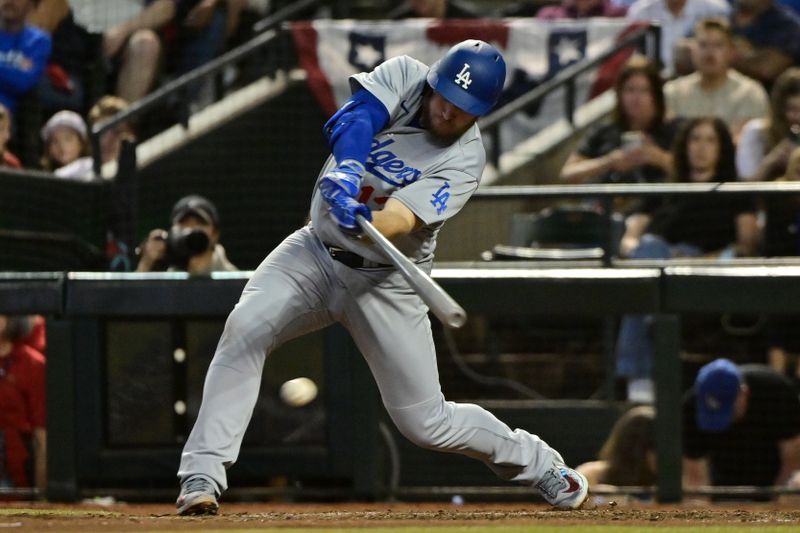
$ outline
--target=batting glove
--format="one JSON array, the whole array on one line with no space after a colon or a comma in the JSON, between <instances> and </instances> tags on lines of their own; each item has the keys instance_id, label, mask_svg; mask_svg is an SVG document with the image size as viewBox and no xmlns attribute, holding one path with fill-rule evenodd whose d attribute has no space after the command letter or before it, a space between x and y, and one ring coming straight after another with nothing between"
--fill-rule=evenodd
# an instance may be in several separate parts
<instances>
[{"instance_id":1,"label":"batting glove","mask_svg":"<svg viewBox=\"0 0 800 533\"><path fill-rule=\"evenodd\" d=\"M356 219L356 215L360 214L370 221L372 221L372 216L370 208L366 205L358 202L352 197L339 185L333 181L324 178L320 183L320 190L323 197L330 206L331 213L342 231L351 235L358 235L362 232L361 228Z\"/></svg>"},{"instance_id":2,"label":"batting glove","mask_svg":"<svg viewBox=\"0 0 800 533\"><path fill-rule=\"evenodd\" d=\"M321 182L331 182L337 185L347 193L351 198L355 198L359 193L363 176L365 172L364 166L358 161L351 159L347 159L338 164L335 168L324 175Z\"/></svg>"}]
</instances>

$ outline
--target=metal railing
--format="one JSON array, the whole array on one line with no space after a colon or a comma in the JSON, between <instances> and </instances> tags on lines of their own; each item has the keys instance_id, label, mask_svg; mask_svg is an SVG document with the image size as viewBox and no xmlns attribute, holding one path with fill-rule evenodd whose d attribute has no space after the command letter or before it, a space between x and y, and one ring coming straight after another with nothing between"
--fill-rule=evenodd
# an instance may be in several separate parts
<instances>
[{"instance_id":1,"label":"metal railing","mask_svg":"<svg viewBox=\"0 0 800 533\"><path fill-rule=\"evenodd\" d=\"M601 259L604 266L613 266L613 251L616 246L615 237L612 230L613 199L623 197L687 197L699 195L719 195L761 197L777 197L792 194L800 194L800 182L709 182L704 183L600 184L550 185L494 186L479 188L472 196L487 201L499 200L540 199L597 199L603 206L606 235Z\"/></svg>"},{"instance_id":2,"label":"metal railing","mask_svg":"<svg viewBox=\"0 0 800 533\"><path fill-rule=\"evenodd\" d=\"M624 50L635 46L657 62L660 55L660 26L650 25L634 31L619 42L613 47L594 58L576 63L559 71L556 75L525 94L477 121L481 131L486 133L492 140L489 159L495 167L499 169L500 149L500 125L506 120L517 113L537 106L546 96L564 86L564 106L566 117L569 123L574 125L574 117L576 106L576 81L579 76L597 67L604 62Z\"/></svg>"},{"instance_id":3,"label":"metal railing","mask_svg":"<svg viewBox=\"0 0 800 533\"><path fill-rule=\"evenodd\" d=\"M192 86L197 83L217 75L230 66L236 64L262 50L275 41L279 34L276 28L305 9L319 5L322 0L300 0L259 21L253 26L256 36L247 42L229 51L201 66L167 83L109 119L94 126L91 131L90 140L92 146L94 162L94 170L97 175L101 175L102 163L100 145L100 136L106 131L137 118L165 103L172 102L176 105L179 122L184 128L188 127L191 100L188 96ZM178 94L182 98L175 98Z\"/></svg>"}]
</instances>

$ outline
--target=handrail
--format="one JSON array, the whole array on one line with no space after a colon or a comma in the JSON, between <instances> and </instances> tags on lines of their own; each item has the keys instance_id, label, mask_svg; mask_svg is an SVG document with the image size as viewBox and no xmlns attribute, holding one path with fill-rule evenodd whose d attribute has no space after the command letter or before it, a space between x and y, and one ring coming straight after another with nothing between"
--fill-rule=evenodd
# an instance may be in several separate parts
<instances>
[{"instance_id":1,"label":"handrail","mask_svg":"<svg viewBox=\"0 0 800 533\"><path fill-rule=\"evenodd\" d=\"M168 83L139 100L112 117L97 124L91 130L90 140L92 144L95 174L100 175L102 166L100 151L100 134L145 113L175 94L186 90L190 84L218 73L230 65L234 64L258 51L276 38L278 34L275 28L304 9L320 2L320 0L301 0L259 21L256 25L262 31L250 40ZM182 98L179 103L181 122L186 128L189 118L189 98Z\"/></svg>"},{"instance_id":2,"label":"handrail","mask_svg":"<svg viewBox=\"0 0 800 533\"><path fill-rule=\"evenodd\" d=\"M550 185L490 186L480 188L472 195L477 198L494 199L548 198L574 198L597 197L601 198L624 197L690 196L702 194L747 195L758 195L777 196L791 193L800 194L800 181L792 182L718 182L696 183L604 184Z\"/></svg>"},{"instance_id":3,"label":"handrail","mask_svg":"<svg viewBox=\"0 0 800 533\"><path fill-rule=\"evenodd\" d=\"M574 86L575 80L578 76L596 67L621 51L634 45L642 46L646 45L648 36L653 35L653 56L660 57L660 26L653 24L634 31L619 42L613 47L593 58L573 64L561 70L554 76L536 87L527 93L480 119L477 124L482 131L486 131L493 140L490 160L498 169L500 156L499 129L500 123L515 114L539 102L556 89L566 85L567 89L565 96L566 100L567 118L572 124L575 106L573 101L575 96Z\"/></svg>"}]
</instances>

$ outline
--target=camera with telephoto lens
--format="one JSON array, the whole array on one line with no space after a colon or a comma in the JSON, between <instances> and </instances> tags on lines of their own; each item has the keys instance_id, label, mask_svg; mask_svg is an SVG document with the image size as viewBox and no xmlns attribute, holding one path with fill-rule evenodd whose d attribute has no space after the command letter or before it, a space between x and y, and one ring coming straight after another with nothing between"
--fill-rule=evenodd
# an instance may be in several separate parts
<instances>
[{"instance_id":1,"label":"camera with telephoto lens","mask_svg":"<svg viewBox=\"0 0 800 533\"><path fill-rule=\"evenodd\" d=\"M206 232L198 228L190 228L174 225L167 234L166 241L166 247L165 262L170 266L185 269L191 257L202 254L208 250L210 242L209 237Z\"/></svg>"}]
</instances>

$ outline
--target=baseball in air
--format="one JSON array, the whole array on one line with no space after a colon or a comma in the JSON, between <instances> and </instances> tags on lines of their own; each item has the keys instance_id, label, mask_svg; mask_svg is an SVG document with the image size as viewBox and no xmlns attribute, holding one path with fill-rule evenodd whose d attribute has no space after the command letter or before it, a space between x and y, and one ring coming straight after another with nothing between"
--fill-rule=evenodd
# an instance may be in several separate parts
<instances>
[{"instance_id":1,"label":"baseball in air","mask_svg":"<svg viewBox=\"0 0 800 533\"><path fill-rule=\"evenodd\" d=\"M311 379L304 377L300 377L286 381L281 387L279 393L282 400L288 405L295 407L301 407L307 405L315 399L318 393L318 387Z\"/></svg>"}]
</instances>

